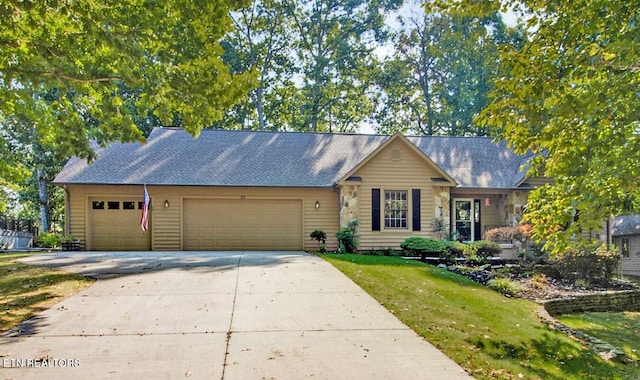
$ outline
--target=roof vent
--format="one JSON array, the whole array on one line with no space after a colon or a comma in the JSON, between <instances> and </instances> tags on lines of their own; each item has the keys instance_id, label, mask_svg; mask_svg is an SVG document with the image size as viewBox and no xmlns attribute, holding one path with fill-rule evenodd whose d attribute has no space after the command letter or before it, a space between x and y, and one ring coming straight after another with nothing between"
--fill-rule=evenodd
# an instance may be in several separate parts
<instances>
[{"instance_id":1,"label":"roof vent","mask_svg":"<svg viewBox=\"0 0 640 380\"><path fill-rule=\"evenodd\" d=\"M390 153L390 157L392 161L400 161L403 157L403 152L399 149L395 148L393 149L392 149Z\"/></svg>"}]
</instances>

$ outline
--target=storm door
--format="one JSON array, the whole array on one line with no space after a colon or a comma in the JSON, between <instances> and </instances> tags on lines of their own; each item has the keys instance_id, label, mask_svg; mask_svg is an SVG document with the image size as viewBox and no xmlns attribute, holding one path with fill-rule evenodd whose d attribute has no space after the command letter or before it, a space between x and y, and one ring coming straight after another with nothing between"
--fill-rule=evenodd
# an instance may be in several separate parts
<instances>
[{"instance_id":1,"label":"storm door","mask_svg":"<svg viewBox=\"0 0 640 380\"><path fill-rule=\"evenodd\" d=\"M461 241L473 241L480 237L480 203L478 200L470 199L458 198L454 200L453 209L453 222L455 237L456 240Z\"/></svg>"}]
</instances>

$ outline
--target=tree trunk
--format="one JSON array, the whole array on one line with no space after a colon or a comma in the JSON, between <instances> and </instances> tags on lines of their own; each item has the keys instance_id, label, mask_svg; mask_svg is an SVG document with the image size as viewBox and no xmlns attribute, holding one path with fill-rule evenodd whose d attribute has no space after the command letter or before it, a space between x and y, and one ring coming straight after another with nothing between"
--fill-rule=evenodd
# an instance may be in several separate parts
<instances>
[{"instance_id":1,"label":"tree trunk","mask_svg":"<svg viewBox=\"0 0 640 380\"><path fill-rule=\"evenodd\" d=\"M41 214L42 232L50 232L50 219L48 203L48 199L46 185L46 174L44 169L38 168L36 174L37 174L38 188L38 194L40 213Z\"/></svg>"},{"instance_id":2,"label":"tree trunk","mask_svg":"<svg viewBox=\"0 0 640 380\"><path fill-rule=\"evenodd\" d=\"M265 126L265 119L263 105L263 89L261 85L257 88L256 88L253 94L253 101L257 111L258 120L259 124L259 130L264 132Z\"/></svg>"}]
</instances>

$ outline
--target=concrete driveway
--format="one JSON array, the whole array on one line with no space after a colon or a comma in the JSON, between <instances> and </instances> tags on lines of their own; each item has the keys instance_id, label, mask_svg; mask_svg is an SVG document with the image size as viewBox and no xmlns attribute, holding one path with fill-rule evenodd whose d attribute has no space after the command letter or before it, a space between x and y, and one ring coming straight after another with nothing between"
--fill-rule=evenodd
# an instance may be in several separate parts
<instances>
[{"instance_id":1,"label":"concrete driveway","mask_svg":"<svg viewBox=\"0 0 640 380\"><path fill-rule=\"evenodd\" d=\"M93 286L57 304L16 329L0 337L0 379L6 379L290 379L470 379L464 370L412 331L349 279L322 259L299 252L143 252L127 253L82 252L32 256L22 261L97 277L98 281Z\"/></svg>"}]
</instances>

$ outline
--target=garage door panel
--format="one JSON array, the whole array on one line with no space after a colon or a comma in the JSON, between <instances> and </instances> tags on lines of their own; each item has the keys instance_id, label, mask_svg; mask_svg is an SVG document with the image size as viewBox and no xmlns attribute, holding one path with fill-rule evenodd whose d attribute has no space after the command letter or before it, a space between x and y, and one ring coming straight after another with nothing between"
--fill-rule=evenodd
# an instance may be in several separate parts
<instances>
[{"instance_id":1,"label":"garage door panel","mask_svg":"<svg viewBox=\"0 0 640 380\"><path fill-rule=\"evenodd\" d=\"M302 250L302 200L294 200L255 199L249 200L196 199L185 199L183 205L183 221L184 250Z\"/></svg>"}]
</instances>

